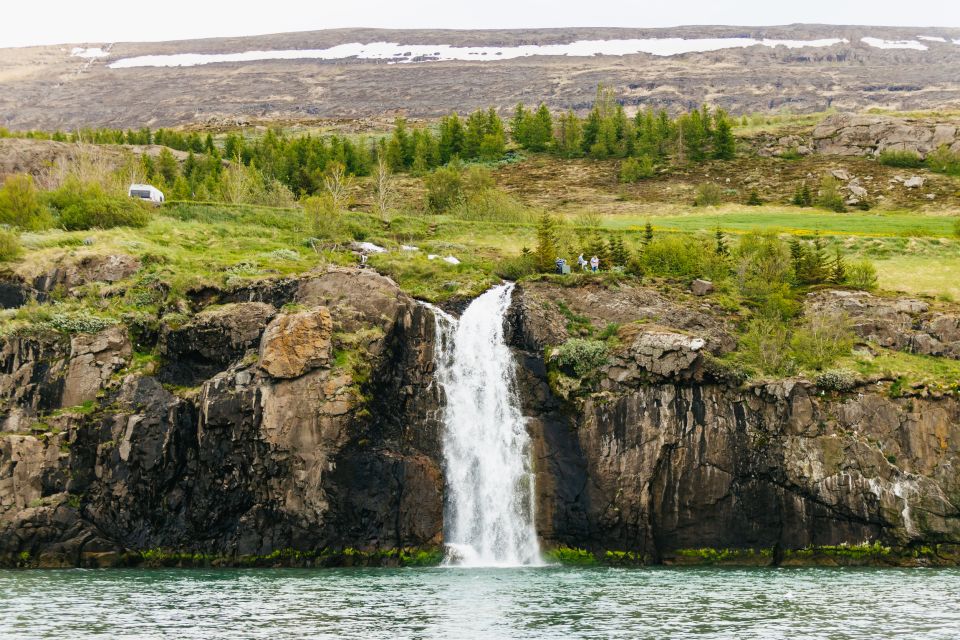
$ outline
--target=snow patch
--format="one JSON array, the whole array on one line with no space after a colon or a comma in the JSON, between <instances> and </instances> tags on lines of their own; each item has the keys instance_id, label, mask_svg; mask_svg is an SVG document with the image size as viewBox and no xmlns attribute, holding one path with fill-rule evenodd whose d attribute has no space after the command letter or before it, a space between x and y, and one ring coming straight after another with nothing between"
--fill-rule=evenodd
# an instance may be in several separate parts
<instances>
[{"instance_id":1,"label":"snow patch","mask_svg":"<svg viewBox=\"0 0 960 640\"><path fill-rule=\"evenodd\" d=\"M883 49L907 49L924 51L929 50L927 46L915 40L903 40L897 41L885 40L877 38L867 37L862 37L861 41L871 47Z\"/></svg>"},{"instance_id":2,"label":"snow patch","mask_svg":"<svg viewBox=\"0 0 960 640\"><path fill-rule=\"evenodd\" d=\"M407 245L401 245L401 247L400 247L402 251L419 251L419 248L415 246Z\"/></svg>"},{"instance_id":3,"label":"snow patch","mask_svg":"<svg viewBox=\"0 0 960 640\"><path fill-rule=\"evenodd\" d=\"M917 39L927 41L933 42L946 43L947 41L945 38L937 36L926 36L922 35L917 37Z\"/></svg>"},{"instance_id":4,"label":"snow patch","mask_svg":"<svg viewBox=\"0 0 960 640\"><path fill-rule=\"evenodd\" d=\"M369 242L353 242L350 247L355 250L367 253L384 253L388 250L382 247Z\"/></svg>"},{"instance_id":5,"label":"snow patch","mask_svg":"<svg viewBox=\"0 0 960 640\"><path fill-rule=\"evenodd\" d=\"M70 57L76 57L90 59L98 58L107 56L109 52L100 47L83 48L79 47L76 47L71 50Z\"/></svg>"},{"instance_id":6,"label":"snow patch","mask_svg":"<svg viewBox=\"0 0 960 640\"><path fill-rule=\"evenodd\" d=\"M741 38L708 38L694 39L672 38L648 38L650 39L584 40L563 44L539 45L524 45L509 47L460 47L449 45L409 45L389 42L349 43L323 49L268 50L220 54L198 54L192 53L140 56L118 60L108 66L113 69L145 67L186 67L220 63L305 59L326 60L360 59L369 60L385 60L391 63L412 63L434 61L494 61L541 55L583 57L598 55L622 56L641 53L662 56L756 46L796 48L807 47L824 47L850 42L846 39L788 40Z\"/></svg>"}]
</instances>

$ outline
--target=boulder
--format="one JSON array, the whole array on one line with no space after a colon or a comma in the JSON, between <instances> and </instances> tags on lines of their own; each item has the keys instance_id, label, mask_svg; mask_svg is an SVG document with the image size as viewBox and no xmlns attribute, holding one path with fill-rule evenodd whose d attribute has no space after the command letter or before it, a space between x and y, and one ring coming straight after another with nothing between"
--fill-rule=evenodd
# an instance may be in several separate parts
<instances>
[{"instance_id":1,"label":"boulder","mask_svg":"<svg viewBox=\"0 0 960 640\"><path fill-rule=\"evenodd\" d=\"M903 182L903 185L908 188L919 188L924 186L925 180L923 177L917 176L913 176Z\"/></svg>"},{"instance_id":2,"label":"boulder","mask_svg":"<svg viewBox=\"0 0 960 640\"><path fill-rule=\"evenodd\" d=\"M691 284L691 292L697 296L704 296L714 291L714 286L711 281L700 279L695 279Z\"/></svg>"},{"instance_id":3,"label":"boulder","mask_svg":"<svg viewBox=\"0 0 960 640\"><path fill-rule=\"evenodd\" d=\"M296 378L313 369L329 364L332 350L331 338L333 329L333 324L329 310L323 306L312 310L294 314L280 315L271 322L264 332L260 347L260 367L274 378Z\"/></svg>"},{"instance_id":4,"label":"boulder","mask_svg":"<svg viewBox=\"0 0 960 640\"><path fill-rule=\"evenodd\" d=\"M699 356L706 343L703 338L666 330L654 330L641 332L636 338L630 348L630 353L637 364L643 369L653 374L666 377L675 376L690 369Z\"/></svg>"}]
</instances>

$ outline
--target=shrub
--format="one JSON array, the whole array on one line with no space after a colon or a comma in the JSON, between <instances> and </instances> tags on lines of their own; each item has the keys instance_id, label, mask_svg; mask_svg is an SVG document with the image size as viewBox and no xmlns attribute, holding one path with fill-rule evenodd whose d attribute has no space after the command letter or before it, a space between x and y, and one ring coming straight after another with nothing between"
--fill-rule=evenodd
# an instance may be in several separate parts
<instances>
[{"instance_id":1,"label":"shrub","mask_svg":"<svg viewBox=\"0 0 960 640\"><path fill-rule=\"evenodd\" d=\"M497 268L497 275L506 280L514 281L526 276L535 274L539 271L536 258L531 252L527 252L515 257L510 258L500 261Z\"/></svg>"},{"instance_id":2,"label":"shrub","mask_svg":"<svg viewBox=\"0 0 960 640\"><path fill-rule=\"evenodd\" d=\"M813 197L810 189L806 182L803 182L796 190L792 199L793 204L800 207L810 207L813 203Z\"/></svg>"},{"instance_id":3,"label":"shrub","mask_svg":"<svg viewBox=\"0 0 960 640\"><path fill-rule=\"evenodd\" d=\"M879 154L878 161L882 164L887 166L905 168L917 168L923 166L923 161L917 152L912 151L902 150L885 150Z\"/></svg>"},{"instance_id":4,"label":"shrub","mask_svg":"<svg viewBox=\"0 0 960 640\"><path fill-rule=\"evenodd\" d=\"M831 175L825 175L821 181L820 189L817 201L817 205L822 208L836 212L845 212L846 208L843 197L840 192L840 184L838 180Z\"/></svg>"},{"instance_id":5,"label":"shrub","mask_svg":"<svg viewBox=\"0 0 960 640\"><path fill-rule=\"evenodd\" d=\"M697 186L693 205L702 207L705 206L715 206L720 204L723 191L719 185L712 183L705 183Z\"/></svg>"},{"instance_id":6,"label":"shrub","mask_svg":"<svg viewBox=\"0 0 960 640\"><path fill-rule=\"evenodd\" d=\"M557 364L562 369L573 372L577 377L583 378L607 362L607 346L603 341L579 338L572 338L556 349L555 354Z\"/></svg>"},{"instance_id":7,"label":"shrub","mask_svg":"<svg viewBox=\"0 0 960 640\"><path fill-rule=\"evenodd\" d=\"M619 176L620 183L631 183L636 182L642 179L651 178L654 174L654 165L652 160L648 156L643 156L639 158L627 158L621 164Z\"/></svg>"},{"instance_id":8,"label":"shrub","mask_svg":"<svg viewBox=\"0 0 960 640\"><path fill-rule=\"evenodd\" d=\"M749 206L759 206L763 204L763 202L760 196L758 191L756 189L752 189L749 194L746 204Z\"/></svg>"},{"instance_id":9,"label":"shrub","mask_svg":"<svg viewBox=\"0 0 960 640\"><path fill-rule=\"evenodd\" d=\"M695 239L688 236L664 236L651 240L644 249L640 257L643 272L663 276L670 276L688 279L704 276L717 277L727 268L722 256L718 256L713 249L700 239Z\"/></svg>"},{"instance_id":10,"label":"shrub","mask_svg":"<svg viewBox=\"0 0 960 640\"><path fill-rule=\"evenodd\" d=\"M488 188L479 191L475 191L464 197L460 204L455 207L453 214L460 218L467 220L503 222L526 223L532 221L534 215L518 201L508 194L493 188Z\"/></svg>"},{"instance_id":11,"label":"shrub","mask_svg":"<svg viewBox=\"0 0 960 640\"><path fill-rule=\"evenodd\" d=\"M791 345L797 361L804 367L820 371L839 357L848 354L853 344L853 338L847 318L839 314L822 313L809 316L804 324L796 330L791 340Z\"/></svg>"},{"instance_id":12,"label":"shrub","mask_svg":"<svg viewBox=\"0 0 960 640\"><path fill-rule=\"evenodd\" d=\"M846 267L846 284L854 289L869 290L876 288L878 282L876 269L870 260L862 260L852 263Z\"/></svg>"},{"instance_id":13,"label":"shrub","mask_svg":"<svg viewBox=\"0 0 960 640\"><path fill-rule=\"evenodd\" d=\"M40 230L51 226L51 218L47 209L41 201L38 190L31 176L24 174L9 176L0 188L0 224L5 224L27 230Z\"/></svg>"},{"instance_id":14,"label":"shrub","mask_svg":"<svg viewBox=\"0 0 960 640\"><path fill-rule=\"evenodd\" d=\"M427 191L427 206L432 213L442 213L451 209L463 200L463 180L462 173L458 166L452 165L436 169L425 177L424 181Z\"/></svg>"},{"instance_id":15,"label":"shrub","mask_svg":"<svg viewBox=\"0 0 960 640\"><path fill-rule=\"evenodd\" d=\"M300 202L304 212L306 225L312 235L317 238L324 239L335 237L339 231L340 223L340 213L333 199L328 192L321 195L305 198Z\"/></svg>"},{"instance_id":16,"label":"shrub","mask_svg":"<svg viewBox=\"0 0 960 640\"><path fill-rule=\"evenodd\" d=\"M140 227L145 226L149 221L148 205L127 197L110 196L100 185L93 183L84 184L75 179L70 179L63 186L48 195L51 204L59 213L59 224L67 230L84 230L94 228L109 228L121 226Z\"/></svg>"},{"instance_id":17,"label":"shrub","mask_svg":"<svg viewBox=\"0 0 960 640\"><path fill-rule=\"evenodd\" d=\"M10 230L4 229L0 229L0 262L4 262L14 260L20 256L22 252L22 248L20 244L18 235Z\"/></svg>"},{"instance_id":18,"label":"shrub","mask_svg":"<svg viewBox=\"0 0 960 640\"><path fill-rule=\"evenodd\" d=\"M740 355L745 364L753 367L766 374L777 375L791 374L795 369L795 364L790 351L789 333L785 324L778 319L764 318L756 318L749 323L745 332L741 338L739 346Z\"/></svg>"},{"instance_id":19,"label":"shrub","mask_svg":"<svg viewBox=\"0 0 960 640\"><path fill-rule=\"evenodd\" d=\"M927 155L926 162L927 167L936 172L952 175L960 176L960 153L954 152L946 145L942 145Z\"/></svg>"},{"instance_id":20,"label":"shrub","mask_svg":"<svg viewBox=\"0 0 960 640\"><path fill-rule=\"evenodd\" d=\"M849 391L855 387L856 383L856 378L853 372L845 370L832 369L824 371L817 375L815 381L818 387L824 390L844 392Z\"/></svg>"}]
</instances>

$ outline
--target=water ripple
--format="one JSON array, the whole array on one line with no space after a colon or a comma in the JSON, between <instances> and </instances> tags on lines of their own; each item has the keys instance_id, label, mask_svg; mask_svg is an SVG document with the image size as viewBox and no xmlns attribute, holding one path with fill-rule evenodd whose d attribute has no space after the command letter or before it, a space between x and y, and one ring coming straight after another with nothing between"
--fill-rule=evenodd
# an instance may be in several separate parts
<instances>
[{"instance_id":1,"label":"water ripple","mask_svg":"<svg viewBox=\"0 0 960 640\"><path fill-rule=\"evenodd\" d=\"M834 640L901 637L928 640L952 640L960 636L960 570L778 569L575 569L554 567L518 569L132 570L0 571L0 638L73 638L148 639L419 638L679 638Z\"/></svg>"}]
</instances>

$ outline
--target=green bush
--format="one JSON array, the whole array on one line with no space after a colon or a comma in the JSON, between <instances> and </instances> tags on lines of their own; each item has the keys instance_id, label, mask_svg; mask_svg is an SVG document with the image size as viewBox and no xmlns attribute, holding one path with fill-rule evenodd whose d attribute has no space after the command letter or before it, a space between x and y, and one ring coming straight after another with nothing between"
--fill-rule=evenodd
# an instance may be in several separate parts
<instances>
[{"instance_id":1,"label":"green bush","mask_svg":"<svg viewBox=\"0 0 960 640\"><path fill-rule=\"evenodd\" d=\"M14 260L20 256L22 252L22 248L17 234L10 230L4 229L0 229L0 262L5 262Z\"/></svg>"},{"instance_id":2,"label":"green bush","mask_svg":"<svg viewBox=\"0 0 960 640\"><path fill-rule=\"evenodd\" d=\"M876 269L870 260L862 260L853 263L846 267L846 284L852 288L863 290L872 290L876 288L878 282Z\"/></svg>"},{"instance_id":3,"label":"green bush","mask_svg":"<svg viewBox=\"0 0 960 640\"><path fill-rule=\"evenodd\" d=\"M917 152L912 151L902 150L885 150L879 154L878 161L882 164L888 166L904 168L918 168L923 165L923 161Z\"/></svg>"},{"instance_id":4,"label":"green bush","mask_svg":"<svg viewBox=\"0 0 960 640\"><path fill-rule=\"evenodd\" d=\"M436 169L435 171L425 176L424 181L427 191L427 206L432 213L442 213L450 210L462 202L464 196L463 189L463 178L460 167L453 165Z\"/></svg>"},{"instance_id":5,"label":"green bush","mask_svg":"<svg viewBox=\"0 0 960 640\"><path fill-rule=\"evenodd\" d=\"M648 243L640 256L639 261L644 273L661 276L669 276L688 279L704 276L713 278L720 277L726 270L726 264L722 257L716 254L713 247L708 245L701 239L688 236L672 236L659 236Z\"/></svg>"},{"instance_id":6,"label":"green bush","mask_svg":"<svg viewBox=\"0 0 960 640\"><path fill-rule=\"evenodd\" d=\"M840 184L838 180L831 175L825 175L821 182L819 194L816 202L819 207L836 212L845 212L846 208L844 200L840 192Z\"/></svg>"},{"instance_id":7,"label":"green bush","mask_svg":"<svg viewBox=\"0 0 960 640\"><path fill-rule=\"evenodd\" d=\"M765 374L778 375L789 375L795 371L796 364L793 359L790 348L790 338L787 326L780 319L756 318L749 323L745 333L741 337L739 347L740 357L746 365L752 367Z\"/></svg>"},{"instance_id":8,"label":"green bush","mask_svg":"<svg viewBox=\"0 0 960 640\"><path fill-rule=\"evenodd\" d=\"M803 325L796 330L790 340L795 359L802 367L819 371L831 364L838 358L849 353L853 345L853 335L849 328L848 318L838 314L815 314L807 318Z\"/></svg>"},{"instance_id":9,"label":"green bush","mask_svg":"<svg viewBox=\"0 0 960 640\"><path fill-rule=\"evenodd\" d=\"M556 363L562 369L573 372L576 376L582 378L595 371L607 361L607 344L598 340L578 338L571 338L555 350Z\"/></svg>"},{"instance_id":10,"label":"green bush","mask_svg":"<svg viewBox=\"0 0 960 640\"><path fill-rule=\"evenodd\" d=\"M535 274L539 272L536 257L531 253L526 253L515 257L505 259L499 262L497 266L497 275L502 278L508 280L515 281L521 278Z\"/></svg>"},{"instance_id":11,"label":"green bush","mask_svg":"<svg viewBox=\"0 0 960 640\"><path fill-rule=\"evenodd\" d=\"M932 171L956 176L960 176L960 153L953 152L947 145L942 145L927 155L926 164Z\"/></svg>"},{"instance_id":12,"label":"green bush","mask_svg":"<svg viewBox=\"0 0 960 640\"><path fill-rule=\"evenodd\" d=\"M619 176L620 183L631 183L654 176L654 165L652 160L648 156L643 156L639 158L627 158L621 164Z\"/></svg>"},{"instance_id":13,"label":"green bush","mask_svg":"<svg viewBox=\"0 0 960 640\"><path fill-rule=\"evenodd\" d=\"M24 174L9 176L0 188L0 224L5 224L25 230L41 230L51 226L52 220L48 210L43 204L40 198L39 192L31 176Z\"/></svg>"},{"instance_id":14,"label":"green bush","mask_svg":"<svg viewBox=\"0 0 960 640\"><path fill-rule=\"evenodd\" d=\"M844 370L831 369L822 372L816 377L815 381L818 387L824 390L844 392L852 390L856 384L856 378L854 373L850 371Z\"/></svg>"},{"instance_id":15,"label":"green bush","mask_svg":"<svg viewBox=\"0 0 960 640\"><path fill-rule=\"evenodd\" d=\"M148 206L132 198L109 195L99 184L85 184L75 180L70 180L62 186L48 195L51 206L58 211L58 223L67 230L83 230L95 228L103 229L121 226L142 227L148 223L150 218Z\"/></svg>"},{"instance_id":16,"label":"green bush","mask_svg":"<svg viewBox=\"0 0 960 640\"><path fill-rule=\"evenodd\" d=\"M714 183L705 183L697 186L694 201L694 205L699 207L708 206L715 206L720 204L723 191L721 187Z\"/></svg>"}]
</instances>

